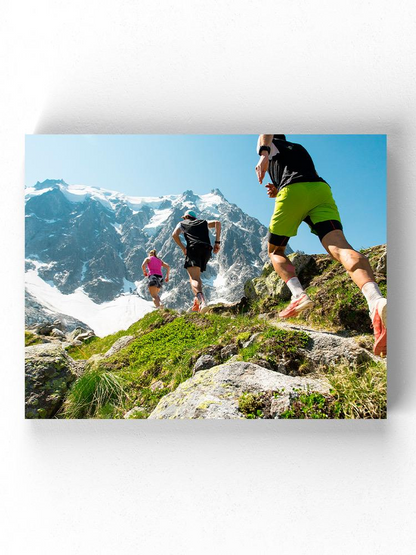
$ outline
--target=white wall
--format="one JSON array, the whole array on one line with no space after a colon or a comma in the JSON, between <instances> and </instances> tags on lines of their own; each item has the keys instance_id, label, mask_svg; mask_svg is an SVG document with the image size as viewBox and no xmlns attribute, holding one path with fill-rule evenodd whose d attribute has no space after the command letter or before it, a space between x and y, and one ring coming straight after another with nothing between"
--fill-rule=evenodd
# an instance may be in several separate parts
<instances>
[{"instance_id":1,"label":"white wall","mask_svg":"<svg viewBox=\"0 0 416 555\"><path fill-rule=\"evenodd\" d=\"M415 77L414 2L377 0L290 0L156 1L4 0L0 22L1 82L1 228L2 284L0 421L1 425L0 522L5 528L0 544L6 554L230 553L411 554L415 543L414 322L415 299L413 292L415 196ZM259 422L23 421L23 189L24 133L256 133L279 128L289 133L387 133L389 177L389 420L381 422Z\"/></svg>"}]
</instances>

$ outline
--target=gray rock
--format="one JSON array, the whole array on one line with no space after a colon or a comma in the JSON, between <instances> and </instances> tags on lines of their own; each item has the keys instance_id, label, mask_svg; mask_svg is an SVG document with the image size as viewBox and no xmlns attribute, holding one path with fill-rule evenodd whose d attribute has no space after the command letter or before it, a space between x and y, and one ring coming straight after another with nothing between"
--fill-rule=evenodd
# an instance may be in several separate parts
<instances>
[{"instance_id":1,"label":"gray rock","mask_svg":"<svg viewBox=\"0 0 416 555\"><path fill-rule=\"evenodd\" d=\"M123 418L126 419L130 419L135 418L138 413L143 413L145 410L145 408L140 406L139 407L135 407L130 410L126 413L124 414Z\"/></svg>"},{"instance_id":2,"label":"gray rock","mask_svg":"<svg viewBox=\"0 0 416 555\"><path fill-rule=\"evenodd\" d=\"M198 373L193 377L184 382L173 392L163 397L149 417L151 419L239 419L243 417L238 408L239 397L244 393L279 392L279 397L288 400L291 392L295 390L307 390L316 391L326 395L329 391L329 383L322 379L303 378L287 376L281 374L254 364L245 362L228 362L226 363ZM282 412L287 403L283 400L279 406L275 407L275 417Z\"/></svg>"},{"instance_id":3,"label":"gray rock","mask_svg":"<svg viewBox=\"0 0 416 555\"><path fill-rule=\"evenodd\" d=\"M39 418L52 418L60 408L70 385L77 378L78 370L76 365L59 344L41 344L25 348L25 414L28 419Z\"/></svg>"},{"instance_id":4,"label":"gray rock","mask_svg":"<svg viewBox=\"0 0 416 555\"><path fill-rule=\"evenodd\" d=\"M34 331L37 335L49 336L55 328L53 323L42 323L34 327Z\"/></svg>"},{"instance_id":5,"label":"gray rock","mask_svg":"<svg viewBox=\"0 0 416 555\"><path fill-rule=\"evenodd\" d=\"M289 300L291 296L290 290L282 279L277 274L273 269L272 263L267 261L263 268L261 276L253 279L246 283L244 287L244 292L247 297L254 300L266 297L270 297L282 300ZM312 258L311 256L297 252L291 254L288 256L295 268L297 275L305 268Z\"/></svg>"},{"instance_id":6,"label":"gray rock","mask_svg":"<svg viewBox=\"0 0 416 555\"><path fill-rule=\"evenodd\" d=\"M193 368L193 375L197 372L211 368L216 365L216 362L213 356L209 355L201 355L203 356L199 357L195 364Z\"/></svg>"},{"instance_id":7,"label":"gray rock","mask_svg":"<svg viewBox=\"0 0 416 555\"><path fill-rule=\"evenodd\" d=\"M283 395L272 399L271 404L270 411L270 415L274 418L278 417L282 413L290 408L290 400L289 395Z\"/></svg>"},{"instance_id":8,"label":"gray rock","mask_svg":"<svg viewBox=\"0 0 416 555\"><path fill-rule=\"evenodd\" d=\"M298 326L280 322L275 326L285 329L289 329L297 331L304 331L311 339L307 348L298 350L316 367L327 367L344 362L351 364L358 364L372 360L376 360L374 356L365 349L359 346L353 338L348 338L342 337L334 333L315 331L302 326Z\"/></svg>"},{"instance_id":9,"label":"gray rock","mask_svg":"<svg viewBox=\"0 0 416 555\"><path fill-rule=\"evenodd\" d=\"M95 334L91 331L87 331L78 335L76 339L79 341L85 342L88 339L92 337L94 337Z\"/></svg>"},{"instance_id":10,"label":"gray rock","mask_svg":"<svg viewBox=\"0 0 416 555\"><path fill-rule=\"evenodd\" d=\"M221 350L220 355L222 360L226 360L230 358L232 356L237 354L238 353L238 349L237 345L233 344L231 344L226 346Z\"/></svg>"},{"instance_id":11,"label":"gray rock","mask_svg":"<svg viewBox=\"0 0 416 555\"><path fill-rule=\"evenodd\" d=\"M105 354L104 357L109 357L113 355L121 350L129 344L135 339L134 336L127 335L119 338Z\"/></svg>"},{"instance_id":12,"label":"gray rock","mask_svg":"<svg viewBox=\"0 0 416 555\"><path fill-rule=\"evenodd\" d=\"M59 329L54 327L50 333L51 336L54 337L65 339L66 337L64 333Z\"/></svg>"},{"instance_id":13,"label":"gray rock","mask_svg":"<svg viewBox=\"0 0 416 555\"><path fill-rule=\"evenodd\" d=\"M259 331L258 333L253 334L247 341L242 344L242 347L245 348L246 348L253 344L258 336L260 335Z\"/></svg>"},{"instance_id":14,"label":"gray rock","mask_svg":"<svg viewBox=\"0 0 416 555\"><path fill-rule=\"evenodd\" d=\"M90 331L89 329L86 329L82 327L77 327L71 332L68 339L72 341L76 339L79 341L81 341L82 340L78 337L81 336L82 336Z\"/></svg>"}]
</instances>

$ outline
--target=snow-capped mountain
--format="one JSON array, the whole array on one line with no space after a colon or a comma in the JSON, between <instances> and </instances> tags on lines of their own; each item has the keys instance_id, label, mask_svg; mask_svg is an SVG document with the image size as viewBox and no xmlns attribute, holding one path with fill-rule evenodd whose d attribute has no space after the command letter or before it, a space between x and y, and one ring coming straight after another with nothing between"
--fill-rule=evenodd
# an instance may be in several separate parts
<instances>
[{"instance_id":1,"label":"snow-capped mountain","mask_svg":"<svg viewBox=\"0 0 416 555\"><path fill-rule=\"evenodd\" d=\"M139 312L145 313L152 309L147 289L147 283L142 274L141 266L150 249L155 248L162 259L171 266L171 280L163 289L163 301L166 307L185 308L193 301L187 274L183 267L183 254L170 237L185 210L193 208L202 219L218 219L222 222L221 251L211 259L203 278L205 295L208 302L233 301L242 297L245 281L258 275L266 258L266 241L267 229L256 219L247 215L234 204L229 203L217 188L205 195L197 195L188 190L181 194L156 197L130 197L117 192L80 185L68 185L62 180L47 180L26 190L26 255L27 287L29 294L51 310L55 307L57 312L72 311L66 313L91 325L85 318L91 319L88 310L82 317L82 312L74 309L77 304L94 303L96 308L101 305L101 318L105 318L103 310L108 303L119 303L121 312L126 308L121 304L122 297L130 297L129 301L141 306L132 310L131 318L137 319Z\"/></svg>"}]
</instances>

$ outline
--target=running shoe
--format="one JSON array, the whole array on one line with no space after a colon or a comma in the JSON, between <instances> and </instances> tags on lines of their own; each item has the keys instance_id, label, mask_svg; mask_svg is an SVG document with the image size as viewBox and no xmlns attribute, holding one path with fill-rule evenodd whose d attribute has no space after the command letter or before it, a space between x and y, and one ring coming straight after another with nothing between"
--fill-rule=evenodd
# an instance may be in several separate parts
<instances>
[{"instance_id":1,"label":"running shoe","mask_svg":"<svg viewBox=\"0 0 416 555\"><path fill-rule=\"evenodd\" d=\"M199 312L202 314L203 314L208 310L208 306L205 301L204 299L200 304Z\"/></svg>"},{"instance_id":2,"label":"running shoe","mask_svg":"<svg viewBox=\"0 0 416 555\"><path fill-rule=\"evenodd\" d=\"M373 350L375 355L380 356L386 356L387 352L387 300L383 298L377 302L375 310L371 316L374 335L375 341Z\"/></svg>"},{"instance_id":3,"label":"running shoe","mask_svg":"<svg viewBox=\"0 0 416 555\"><path fill-rule=\"evenodd\" d=\"M199 303L196 297L194 299L193 305L189 308L187 310L188 313L195 312L199 312Z\"/></svg>"},{"instance_id":4,"label":"running shoe","mask_svg":"<svg viewBox=\"0 0 416 555\"><path fill-rule=\"evenodd\" d=\"M192 312L199 312L200 308L200 306L197 298L195 296L194 300L193 305L191 309Z\"/></svg>"},{"instance_id":5,"label":"running shoe","mask_svg":"<svg viewBox=\"0 0 416 555\"><path fill-rule=\"evenodd\" d=\"M307 294L303 294L296 298L292 298L291 302L285 309L280 312L278 316L281 318L286 318L295 317L303 311L313 306L313 302Z\"/></svg>"}]
</instances>

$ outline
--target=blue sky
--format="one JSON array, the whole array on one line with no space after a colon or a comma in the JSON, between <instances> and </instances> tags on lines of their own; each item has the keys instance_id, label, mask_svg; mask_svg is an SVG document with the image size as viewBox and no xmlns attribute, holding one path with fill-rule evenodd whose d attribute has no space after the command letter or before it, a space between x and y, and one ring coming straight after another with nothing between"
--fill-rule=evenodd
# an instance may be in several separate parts
<instances>
[{"instance_id":1,"label":"blue sky","mask_svg":"<svg viewBox=\"0 0 416 555\"><path fill-rule=\"evenodd\" d=\"M228 200L267 225L273 210L273 200L269 199L263 186L258 184L254 169L258 159L256 152L257 135L27 135L26 140L25 182L27 187L46 179L62 179L70 184L83 184L117 191L130 195L149 195L178 194L189 189L200 195L218 187ZM330 184L341 215L345 234L350 243L358 249L386 242L386 135L287 135L288 140L302 144L311 154L319 175ZM313 253L325 252L317 238L310 233L306 224L301 224L297 236L289 241L293 249Z\"/></svg>"}]
</instances>

